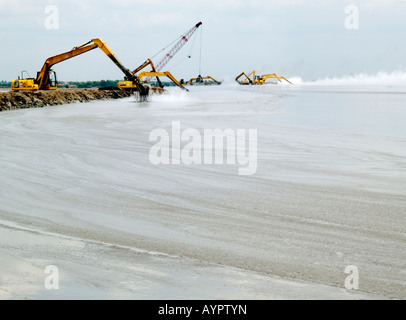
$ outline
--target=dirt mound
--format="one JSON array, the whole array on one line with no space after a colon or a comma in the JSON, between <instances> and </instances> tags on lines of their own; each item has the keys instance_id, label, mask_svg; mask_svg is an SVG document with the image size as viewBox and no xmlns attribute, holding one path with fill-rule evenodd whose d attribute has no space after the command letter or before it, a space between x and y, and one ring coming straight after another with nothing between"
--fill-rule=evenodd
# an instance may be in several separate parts
<instances>
[{"instance_id":1,"label":"dirt mound","mask_svg":"<svg viewBox=\"0 0 406 320\"><path fill-rule=\"evenodd\" d=\"M11 91L7 92L0 92L0 111L28 108L39 108L48 106L59 105L77 102L86 102L94 100L113 99L118 99L128 97L132 95L132 93L124 90L109 90L87 89L59 89L55 91L18 92Z\"/></svg>"}]
</instances>

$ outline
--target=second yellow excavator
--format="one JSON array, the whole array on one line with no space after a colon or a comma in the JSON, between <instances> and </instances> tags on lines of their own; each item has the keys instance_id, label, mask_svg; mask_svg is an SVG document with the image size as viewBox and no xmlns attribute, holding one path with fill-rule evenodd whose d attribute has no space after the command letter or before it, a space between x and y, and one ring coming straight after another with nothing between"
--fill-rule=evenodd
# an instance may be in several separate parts
<instances>
[{"instance_id":1,"label":"second yellow excavator","mask_svg":"<svg viewBox=\"0 0 406 320\"><path fill-rule=\"evenodd\" d=\"M48 90L57 90L57 79L56 74L52 67L56 64L77 56L96 48L100 48L116 65L124 74L126 80L131 82L139 93L142 100L145 100L149 93L149 87L142 84L139 78L133 74L126 68L121 63L106 44L106 43L99 38L95 38L90 41L71 50L67 52L48 58L45 62L41 70L37 72L36 78L29 78L21 79L19 76L18 80L13 80L11 86L13 91L25 91Z\"/></svg>"},{"instance_id":2,"label":"second yellow excavator","mask_svg":"<svg viewBox=\"0 0 406 320\"><path fill-rule=\"evenodd\" d=\"M144 79L148 79L152 77L156 78L158 86L151 86L151 90L156 93L160 93L164 91L164 86L161 81L159 77L166 77L170 79L175 85L186 91L190 91L182 85L169 71L156 71L154 64L151 59L147 59L146 61L137 68L130 73L138 77L142 83ZM120 81L117 85L118 88L125 90L132 90L136 89L137 84L131 81ZM139 72L148 66L149 64L152 70L149 72L143 71Z\"/></svg>"},{"instance_id":3,"label":"second yellow excavator","mask_svg":"<svg viewBox=\"0 0 406 320\"><path fill-rule=\"evenodd\" d=\"M221 85L222 82L215 80L213 77L209 76L202 77L200 74L199 76L195 78L191 78L190 80L186 82L186 84L191 85Z\"/></svg>"}]
</instances>

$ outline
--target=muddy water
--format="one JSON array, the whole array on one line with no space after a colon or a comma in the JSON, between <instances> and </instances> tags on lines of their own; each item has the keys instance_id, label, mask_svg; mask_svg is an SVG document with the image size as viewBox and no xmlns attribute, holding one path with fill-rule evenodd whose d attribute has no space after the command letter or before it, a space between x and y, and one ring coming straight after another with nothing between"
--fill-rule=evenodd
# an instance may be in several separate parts
<instances>
[{"instance_id":1,"label":"muddy water","mask_svg":"<svg viewBox=\"0 0 406 320\"><path fill-rule=\"evenodd\" d=\"M82 298L96 297L165 299L169 298L318 299L346 299L405 298L405 281L406 135L398 121L404 115L404 92L390 90L377 95L375 89L363 88L360 93L351 89L272 86L254 88L230 86L196 88L187 93L174 89L169 94L151 97L147 103L136 103L133 98L66 105L49 108L5 112L0 115L0 210L1 258L0 296L7 298L64 298L76 295ZM158 129L171 133L174 122L180 123L181 131L192 128L203 135L205 129L258 130L257 172L244 177L238 174L239 164L186 164L152 165L149 152L154 143L148 140L152 131ZM56 264L61 274L61 288L55 293L44 290L44 267ZM359 289L345 290L347 266L355 266L359 272ZM388 107L389 100L391 113L377 119Z\"/></svg>"}]
</instances>

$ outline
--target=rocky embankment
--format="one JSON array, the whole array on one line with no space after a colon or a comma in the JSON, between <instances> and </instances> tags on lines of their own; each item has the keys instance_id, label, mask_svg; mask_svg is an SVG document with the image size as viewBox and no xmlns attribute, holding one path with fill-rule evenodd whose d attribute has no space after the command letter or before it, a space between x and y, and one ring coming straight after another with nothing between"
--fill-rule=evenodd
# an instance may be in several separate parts
<instances>
[{"instance_id":1,"label":"rocky embankment","mask_svg":"<svg viewBox=\"0 0 406 320\"><path fill-rule=\"evenodd\" d=\"M86 102L94 100L117 99L128 97L132 95L133 93L127 91L110 89L112 90L86 89L59 89L55 91L17 92L10 91L8 92L0 92L0 111L28 108L39 108L48 106L59 105L77 102Z\"/></svg>"}]
</instances>

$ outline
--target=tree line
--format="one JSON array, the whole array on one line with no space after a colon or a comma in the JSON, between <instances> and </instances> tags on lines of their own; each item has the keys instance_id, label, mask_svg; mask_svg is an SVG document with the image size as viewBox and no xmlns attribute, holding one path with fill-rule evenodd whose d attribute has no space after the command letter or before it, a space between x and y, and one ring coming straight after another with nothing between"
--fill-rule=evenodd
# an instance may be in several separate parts
<instances>
[{"instance_id":1,"label":"tree line","mask_svg":"<svg viewBox=\"0 0 406 320\"><path fill-rule=\"evenodd\" d=\"M11 82L4 81L0 81L0 88L10 88L11 86Z\"/></svg>"},{"instance_id":2,"label":"tree line","mask_svg":"<svg viewBox=\"0 0 406 320\"><path fill-rule=\"evenodd\" d=\"M67 88L75 87L83 89L90 88L112 87L116 87L118 83L121 80L101 80L99 81L87 81L81 82L71 81L67 82L63 81L58 81L58 87L62 87Z\"/></svg>"}]
</instances>

